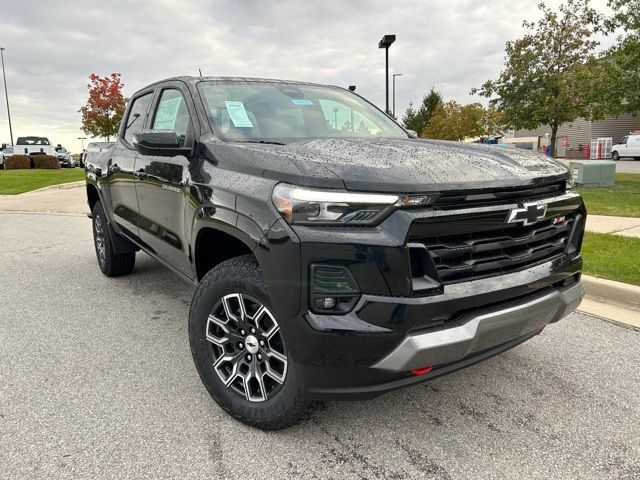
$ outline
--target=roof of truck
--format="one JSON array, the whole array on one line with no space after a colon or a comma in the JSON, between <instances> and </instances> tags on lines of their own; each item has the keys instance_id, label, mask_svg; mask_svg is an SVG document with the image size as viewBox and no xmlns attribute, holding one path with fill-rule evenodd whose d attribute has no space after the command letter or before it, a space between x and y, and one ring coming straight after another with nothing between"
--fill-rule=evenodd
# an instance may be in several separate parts
<instances>
[{"instance_id":1,"label":"roof of truck","mask_svg":"<svg viewBox=\"0 0 640 480\"><path fill-rule=\"evenodd\" d=\"M344 88L333 85L321 84L317 83L289 80L264 78L244 77L216 76L177 76L163 79L152 83L139 90L145 90L157 84L175 81L181 81L193 85L203 81L210 81L234 83L250 82L273 83L278 83L296 85L312 86L315 87Z\"/></svg>"}]
</instances>

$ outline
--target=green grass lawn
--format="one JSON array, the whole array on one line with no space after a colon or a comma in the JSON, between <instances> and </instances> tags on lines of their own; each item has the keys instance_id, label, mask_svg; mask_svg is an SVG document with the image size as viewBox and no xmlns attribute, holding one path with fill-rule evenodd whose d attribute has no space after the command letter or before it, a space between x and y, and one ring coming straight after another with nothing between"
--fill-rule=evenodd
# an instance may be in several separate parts
<instances>
[{"instance_id":1,"label":"green grass lawn","mask_svg":"<svg viewBox=\"0 0 640 480\"><path fill-rule=\"evenodd\" d=\"M49 170L45 169L15 170L0 170L0 195L14 194L18 194L52 185L84 180L84 169L80 168L69 169Z\"/></svg>"},{"instance_id":2,"label":"green grass lawn","mask_svg":"<svg viewBox=\"0 0 640 480\"><path fill-rule=\"evenodd\" d=\"M586 232L583 244L582 253L584 260L584 273L598 277L636 285L640 285L640 238L627 237L623 236L598 233Z\"/></svg>"},{"instance_id":3,"label":"green grass lawn","mask_svg":"<svg viewBox=\"0 0 640 480\"><path fill-rule=\"evenodd\" d=\"M580 188L576 190L583 196L589 214L615 216L636 217L640 217L640 174L616 174L616 186L612 188Z\"/></svg>"}]
</instances>

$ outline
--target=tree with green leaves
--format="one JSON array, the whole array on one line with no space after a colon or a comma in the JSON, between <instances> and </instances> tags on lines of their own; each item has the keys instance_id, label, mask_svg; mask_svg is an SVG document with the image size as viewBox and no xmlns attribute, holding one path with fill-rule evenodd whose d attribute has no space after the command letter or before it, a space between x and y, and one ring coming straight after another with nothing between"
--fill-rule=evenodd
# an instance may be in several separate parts
<instances>
[{"instance_id":1,"label":"tree with green leaves","mask_svg":"<svg viewBox=\"0 0 640 480\"><path fill-rule=\"evenodd\" d=\"M455 101L450 101L439 105L427 125L421 132L421 137L427 138L458 141L468 138L483 138L500 133L502 128L501 121L501 114L493 108L484 108L479 102L466 105L462 105Z\"/></svg>"},{"instance_id":2,"label":"tree with green leaves","mask_svg":"<svg viewBox=\"0 0 640 480\"><path fill-rule=\"evenodd\" d=\"M403 117L402 122L406 129L413 130L419 134L426 126L438 107L443 102L441 94L432 87L429 92L429 93L424 96L420 107L416 110L411 102Z\"/></svg>"},{"instance_id":3,"label":"tree with green leaves","mask_svg":"<svg viewBox=\"0 0 640 480\"><path fill-rule=\"evenodd\" d=\"M591 63L586 75L588 94L588 99L593 105L594 110L600 115L606 114L617 115L624 113L635 113L640 111L640 0L609 0L608 5L613 12L611 16L600 16L595 19L598 30L607 35L617 35L616 42Z\"/></svg>"},{"instance_id":4,"label":"tree with green leaves","mask_svg":"<svg viewBox=\"0 0 640 480\"><path fill-rule=\"evenodd\" d=\"M503 121L514 128L534 129L541 125L548 125L551 130L552 155L554 154L558 129L561 124L572 121L579 117L593 118L594 112L586 98L584 77L589 61L594 58L594 49L598 44L593 38L594 28L592 22L594 15L588 0L567 0L556 12L541 2L538 6L543 18L535 22L523 21L526 32L523 37L506 43L506 59L504 68L497 79L485 82L482 87L470 91L492 99L489 103L503 113Z\"/></svg>"}]
</instances>

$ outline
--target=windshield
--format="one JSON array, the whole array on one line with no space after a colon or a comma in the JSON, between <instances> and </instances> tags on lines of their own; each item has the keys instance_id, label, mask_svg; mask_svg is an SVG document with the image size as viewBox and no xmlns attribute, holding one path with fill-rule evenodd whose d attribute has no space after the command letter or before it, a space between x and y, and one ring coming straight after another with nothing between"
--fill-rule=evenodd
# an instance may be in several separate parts
<instances>
[{"instance_id":1,"label":"windshield","mask_svg":"<svg viewBox=\"0 0 640 480\"><path fill-rule=\"evenodd\" d=\"M208 81L199 84L201 94L205 100L210 120L225 139L236 141L259 141L283 143L312 138L357 137L407 138L407 134L386 115L356 95L336 88L280 83L252 82L233 83Z\"/></svg>"},{"instance_id":2,"label":"windshield","mask_svg":"<svg viewBox=\"0 0 640 480\"><path fill-rule=\"evenodd\" d=\"M50 145L50 144L47 138L43 137L19 137L17 140L17 144L20 145L33 145L46 146Z\"/></svg>"}]
</instances>

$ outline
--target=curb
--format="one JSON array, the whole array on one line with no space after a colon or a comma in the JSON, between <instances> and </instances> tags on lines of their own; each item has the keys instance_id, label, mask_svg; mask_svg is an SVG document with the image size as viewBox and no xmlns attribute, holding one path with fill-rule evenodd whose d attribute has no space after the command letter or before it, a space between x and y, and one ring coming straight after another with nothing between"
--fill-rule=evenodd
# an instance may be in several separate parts
<instances>
[{"instance_id":1,"label":"curb","mask_svg":"<svg viewBox=\"0 0 640 480\"><path fill-rule=\"evenodd\" d=\"M640 311L640 287L620 282L598 278L586 275L582 275L581 280L586 292L587 297L600 302L614 304L626 308Z\"/></svg>"},{"instance_id":2,"label":"curb","mask_svg":"<svg viewBox=\"0 0 640 480\"><path fill-rule=\"evenodd\" d=\"M640 332L640 287L619 282L583 275L580 280L587 293L577 310L597 316L609 321L632 328Z\"/></svg>"},{"instance_id":3,"label":"curb","mask_svg":"<svg viewBox=\"0 0 640 480\"><path fill-rule=\"evenodd\" d=\"M83 179L83 181L70 182L59 184L49 186L34 190L29 191L18 195L24 195L39 192L50 190L59 189L68 189L77 188L85 185L86 183Z\"/></svg>"}]
</instances>

